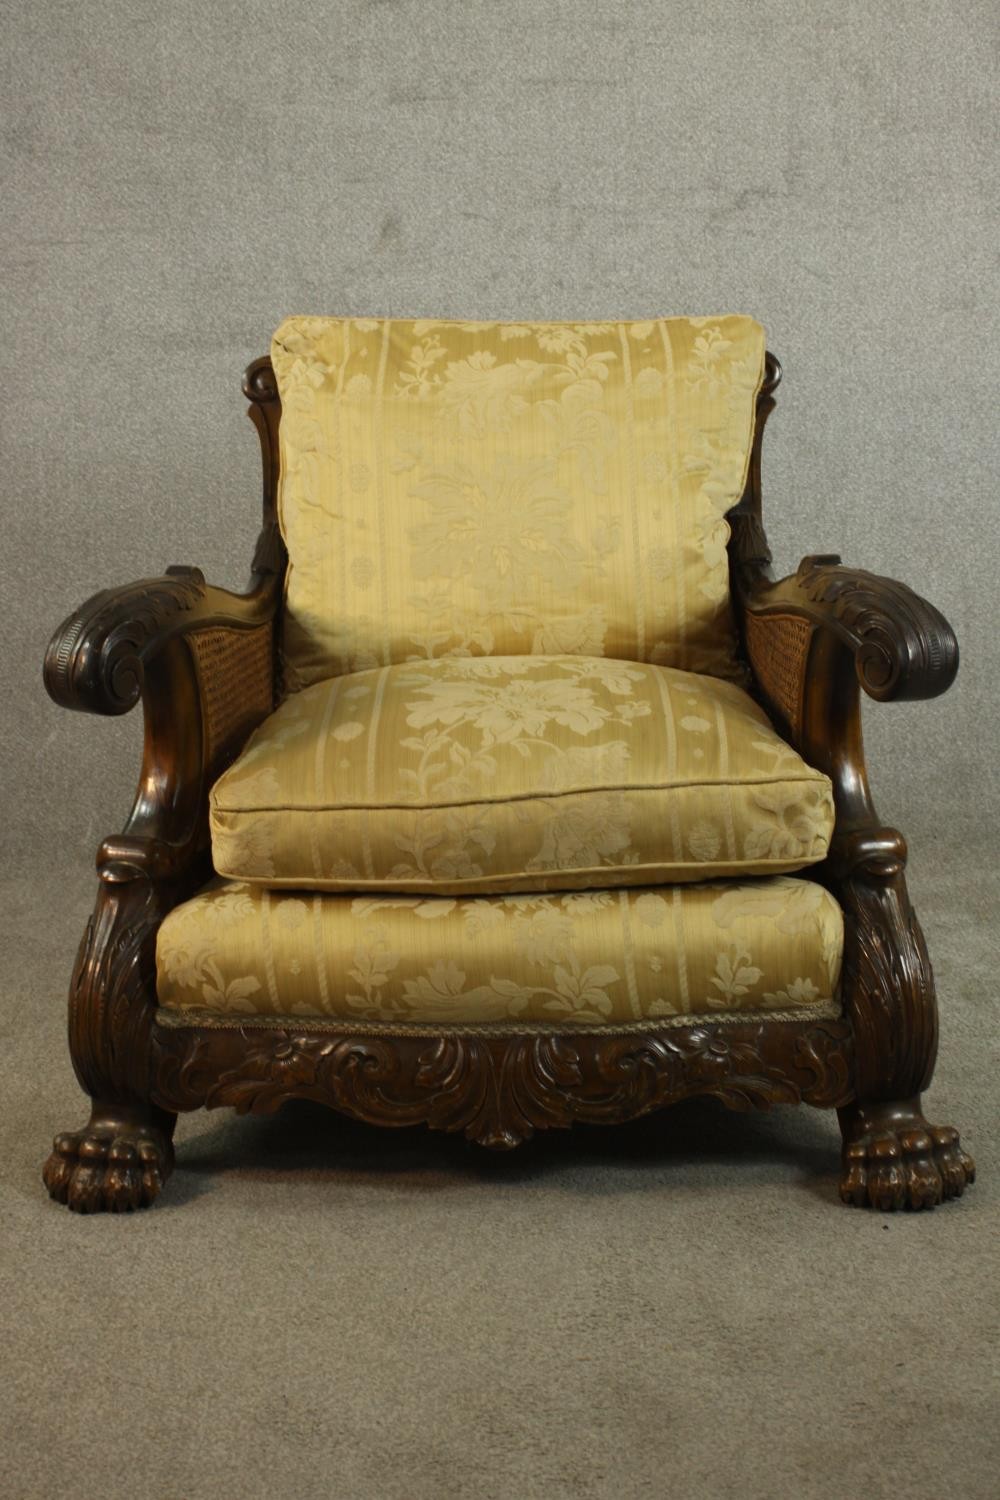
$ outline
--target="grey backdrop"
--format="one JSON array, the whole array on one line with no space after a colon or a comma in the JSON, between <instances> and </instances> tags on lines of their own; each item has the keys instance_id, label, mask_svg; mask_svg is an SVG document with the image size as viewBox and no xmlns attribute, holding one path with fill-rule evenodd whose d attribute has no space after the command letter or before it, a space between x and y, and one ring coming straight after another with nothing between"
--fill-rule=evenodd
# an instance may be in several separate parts
<instances>
[{"instance_id":1,"label":"grey backdrop","mask_svg":"<svg viewBox=\"0 0 1000 1500\"><path fill-rule=\"evenodd\" d=\"M43 696L38 669L48 633L93 589L192 561L217 583L242 584L258 519L258 459L239 388L239 373L289 311L534 318L599 318L744 309L762 320L787 372L765 450L766 515L779 564L822 549L914 583L952 618L962 642L959 685L939 703L871 710L866 721L881 811L905 826L917 858L936 842L986 834L983 806L996 792L995 476L997 371L994 6L986 0L933 5L555 0L372 0L368 3L39 2L7 5L5 254L5 626L3 748L7 869L86 870L99 837L121 825L135 780L140 723L84 720L55 709Z\"/></svg>"}]
</instances>

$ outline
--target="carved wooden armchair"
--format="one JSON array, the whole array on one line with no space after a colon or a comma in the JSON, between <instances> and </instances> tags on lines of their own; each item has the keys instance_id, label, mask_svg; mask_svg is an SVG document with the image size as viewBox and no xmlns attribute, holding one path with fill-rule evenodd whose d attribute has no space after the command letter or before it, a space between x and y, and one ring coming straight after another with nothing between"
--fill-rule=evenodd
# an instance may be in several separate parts
<instances>
[{"instance_id":1,"label":"carved wooden armchair","mask_svg":"<svg viewBox=\"0 0 1000 1500\"><path fill-rule=\"evenodd\" d=\"M840 1111L844 1201L886 1209L926 1207L962 1193L974 1170L953 1129L928 1124L920 1103L936 1059L936 999L924 940L906 893L904 838L880 823L868 790L860 731L859 687L878 700L936 696L954 680L959 652L948 622L908 588L817 555L774 582L760 511L760 444L781 371L752 319L731 317L624 324L481 324L290 318L243 380L264 457L264 521L245 595L210 587L194 567L93 596L56 631L44 662L47 691L64 707L116 715L143 701L146 743L135 804L124 832L100 845L98 897L70 983L71 1058L93 1111L84 1129L57 1137L43 1174L52 1197L81 1212L148 1205L172 1171L175 1112L205 1106L267 1111L300 1096L382 1125L428 1124L494 1148L515 1147L540 1129L623 1120L704 1093L736 1109L802 1101Z\"/></svg>"}]
</instances>

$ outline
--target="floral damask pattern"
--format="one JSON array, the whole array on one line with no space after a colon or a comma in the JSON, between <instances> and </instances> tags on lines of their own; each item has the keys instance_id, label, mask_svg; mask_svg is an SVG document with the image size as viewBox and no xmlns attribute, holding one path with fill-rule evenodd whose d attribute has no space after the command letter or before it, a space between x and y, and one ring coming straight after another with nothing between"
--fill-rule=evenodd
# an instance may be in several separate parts
<instances>
[{"instance_id":1,"label":"floral damask pattern","mask_svg":"<svg viewBox=\"0 0 1000 1500\"><path fill-rule=\"evenodd\" d=\"M565 656L449 657L339 676L291 695L257 732L211 793L211 826L216 870L235 879L328 890L390 889L466 893L630 885L795 869L825 857L833 820L830 784L776 735L763 712L740 688L711 677L610 658Z\"/></svg>"},{"instance_id":2,"label":"floral damask pattern","mask_svg":"<svg viewBox=\"0 0 1000 1500\"><path fill-rule=\"evenodd\" d=\"M192 1015L323 1017L365 1022L427 1023L540 1022L559 1024L618 1024L678 1016L712 1018L752 1011L794 1013L835 1007L843 938L842 912L828 891L803 879L775 877L745 885L686 885L666 889L481 897L305 895L218 881L166 917L156 947L160 1006Z\"/></svg>"},{"instance_id":3,"label":"floral damask pattern","mask_svg":"<svg viewBox=\"0 0 1000 1500\"><path fill-rule=\"evenodd\" d=\"M286 680L293 689L336 675L413 659L562 652L623 657L738 679L729 603L725 512L739 499L745 481L764 354L763 330L749 317L729 316L625 323L519 324L292 317L280 326L272 343L272 358L282 399L280 518L289 552L284 645Z\"/></svg>"}]
</instances>

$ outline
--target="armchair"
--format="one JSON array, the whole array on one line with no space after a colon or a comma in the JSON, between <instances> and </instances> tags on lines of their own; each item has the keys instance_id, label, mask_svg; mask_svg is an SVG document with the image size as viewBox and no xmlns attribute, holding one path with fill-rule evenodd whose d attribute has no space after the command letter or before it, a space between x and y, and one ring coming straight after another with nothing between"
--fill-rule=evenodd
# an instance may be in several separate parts
<instances>
[{"instance_id":1,"label":"armchair","mask_svg":"<svg viewBox=\"0 0 1000 1500\"><path fill-rule=\"evenodd\" d=\"M98 849L98 895L70 983L69 1034L72 1063L93 1111L82 1129L57 1136L43 1173L51 1197L81 1212L149 1205L171 1172L176 1111L224 1105L264 1112L303 1096L379 1125L427 1124L505 1150L542 1129L621 1121L703 1093L737 1110L800 1102L838 1109L843 1139L842 1199L883 1210L927 1207L961 1194L975 1171L953 1128L930 1125L921 1108L937 1045L936 998L924 940L906 892L903 835L881 825L868 789L860 727L860 689L879 700L936 696L955 678L958 644L944 617L904 586L814 555L788 579L774 581L761 518L760 450L781 369L769 353L749 380L760 329L736 320L662 324L667 368L639 367L651 325L558 325L502 325L502 339L532 339L555 359L503 361L479 349L439 370L458 325L400 326L355 320L378 360L352 374L337 320L290 320L243 381L264 459L264 518L246 594L212 588L194 567L94 596L59 627L45 656L45 687L59 705L105 715L144 705L145 744L134 808L124 830ZM646 485L696 499L697 567L718 561L729 587L698 573L702 614L660 626L651 582L637 644L609 606L607 635L594 637L607 578L675 580L679 554L655 556L637 518ZM408 530L420 557L415 586L386 580L388 475L411 467L409 497L430 507ZM575 498L524 446L559 426L556 452L594 497L591 557L566 538ZM382 565L381 610L360 614L347 638L322 614L332 575L365 590ZM477 699L479 741L460 737L461 682L503 678L508 698ZM455 581L415 655L397 644L420 634L404 614L446 575ZM373 553L346 550L368 513L336 498L375 483L380 522ZM592 739L614 721L615 740L564 752L575 781L552 781L553 731ZM661 415L635 416L665 385L674 392L672 465L658 462ZM787 800L780 838L739 821L775 786ZM536 969L501 974L494 931L512 925ZM386 761L368 712L389 723L396 712L417 728ZM524 600L569 578L575 604L551 620ZM615 540L616 476L632 495L633 554ZM511 436L490 490L465 459ZM479 595L489 629L467 610L464 575L483 561L493 571ZM318 563L303 542L302 520L339 530ZM407 753L432 795L392 791ZM507 806L481 791L519 773L528 780ZM446 418L464 463L445 474L440 451ZM775 774L728 767L751 742ZM794 950L790 902L809 909L808 937ZM299 742L312 799L286 779ZM666 786L661 765L677 767L682 738L698 759ZM622 369L621 452L614 448L614 380ZM753 963L744 947L749 909L761 910ZM430 408L433 458L414 460ZM395 405L378 404L389 368L398 371ZM510 729L511 691L530 734ZM669 515L656 504L647 521L669 534ZM695 707L675 721L668 689ZM408 854L393 866L379 864L383 844ZM702 423L682 453L676 426ZM645 812L618 835L637 795ZM310 390L332 393L317 417ZM495 325L461 325L470 338Z\"/></svg>"}]
</instances>

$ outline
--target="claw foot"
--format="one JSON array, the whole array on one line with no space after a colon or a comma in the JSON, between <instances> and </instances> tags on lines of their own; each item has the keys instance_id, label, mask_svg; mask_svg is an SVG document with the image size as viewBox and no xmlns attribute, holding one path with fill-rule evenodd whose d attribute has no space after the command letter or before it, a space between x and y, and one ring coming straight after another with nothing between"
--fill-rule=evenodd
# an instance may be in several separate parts
<instances>
[{"instance_id":1,"label":"claw foot","mask_svg":"<svg viewBox=\"0 0 1000 1500\"><path fill-rule=\"evenodd\" d=\"M173 1169L174 1155L169 1131L145 1119L119 1112L112 1115L96 1112L84 1130L57 1135L43 1170L43 1179L51 1197L76 1212L129 1211L151 1205Z\"/></svg>"},{"instance_id":2,"label":"claw foot","mask_svg":"<svg viewBox=\"0 0 1000 1500\"><path fill-rule=\"evenodd\" d=\"M840 1112L844 1139L840 1197L845 1203L876 1208L883 1212L930 1208L946 1200L961 1196L967 1184L975 1181L975 1166L971 1157L962 1149L958 1132L950 1127L929 1125L917 1105L857 1105Z\"/></svg>"}]
</instances>

